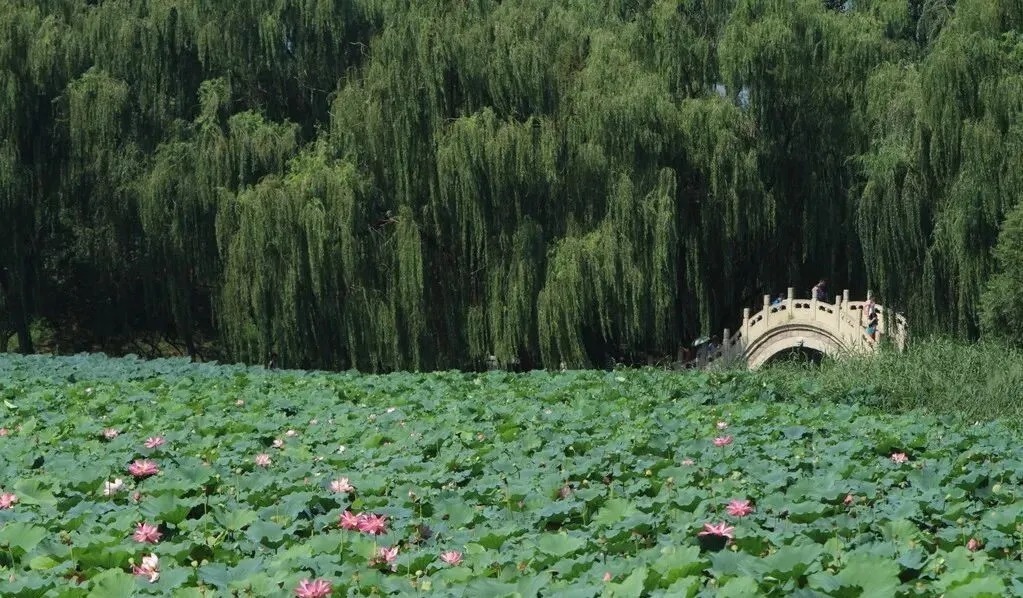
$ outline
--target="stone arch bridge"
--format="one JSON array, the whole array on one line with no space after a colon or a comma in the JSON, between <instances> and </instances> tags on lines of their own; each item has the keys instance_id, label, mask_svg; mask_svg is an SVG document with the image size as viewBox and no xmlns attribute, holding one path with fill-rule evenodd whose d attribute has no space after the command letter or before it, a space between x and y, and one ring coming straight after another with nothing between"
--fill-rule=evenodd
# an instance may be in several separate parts
<instances>
[{"instance_id":1,"label":"stone arch bridge","mask_svg":"<svg viewBox=\"0 0 1023 598\"><path fill-rule=\"evenodd\" d=\"M834 357L852 354L865 354L875 352L879 343L887 339L900 351L904 349L908 333L906 318L877 305L880 321L875 341L866 334L865 301L850 301L848 289L833 303L810 299L794 299L794 290L789 287L787 298L778 304L772 305L770 295L764 295L763 309L753 314L749 308L744 309L742 322L735 332L725 328L719 346L697 358L697 367L720 365L736 365L743 362L751 369L756 369L783 353L803 349Z\"/></svg>"}]
</instances>

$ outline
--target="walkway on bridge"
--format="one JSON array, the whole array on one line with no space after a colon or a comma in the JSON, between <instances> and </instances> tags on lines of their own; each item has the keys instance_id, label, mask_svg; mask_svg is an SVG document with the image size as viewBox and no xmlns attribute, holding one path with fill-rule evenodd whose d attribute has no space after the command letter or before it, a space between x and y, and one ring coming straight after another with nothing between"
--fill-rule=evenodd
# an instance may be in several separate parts
<instances>
[{"instance_id":1,"label":"walkway on bridge","mask_svg":"<svg viewBox=\"0 0 1023 598\"><path fill-rule=\"evenodd\" d=\"M807 349L834 357L875 352L882 339L887 339L900 351L904 349L908 332L906 318L875 304L880 319L876 341L866 334L865 301L850 301L848 289L833 304L815 299L798 299L794 297L794 289L789 287L786 300L772 306L770 296L765 294L763 309L753 314L749 308L743 310L743 321L735 332L725 328L720 346L697 359L697 367L733 365L743 362L751 369L756 369L785 351Z\"/></svg>"}]
</instances>

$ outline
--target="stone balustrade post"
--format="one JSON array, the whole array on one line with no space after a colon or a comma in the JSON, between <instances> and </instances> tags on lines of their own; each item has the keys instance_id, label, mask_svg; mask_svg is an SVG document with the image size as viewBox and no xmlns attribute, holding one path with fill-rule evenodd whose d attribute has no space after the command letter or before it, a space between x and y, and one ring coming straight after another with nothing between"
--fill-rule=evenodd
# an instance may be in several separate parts
<instances>
[{"instance_id":1,"label":"stone balustrade post","mask_svg":"<svg viewBox=\"0 0 1023 598\"><path fill-rule=\"evenodd\" d=\"M744 308L743 311L742 336L744 343L749 343L749 335L750 324L749 322L751 314L749 313L751 312L750 308Z\"/></svg>"},{"instance_id":2,"label":"stone balustrade post","mask_svg":"<svg viewBox=\"0 0 1023 598\"><path fill-rule=\"evenodd\" d=\"M838 328L841 334L843 326L846 322L846 318L843 316L846 314L850 300L850 292L848 289L844 289L842 295L841 301L838 312Z\"/></svg>"}]
</instances>

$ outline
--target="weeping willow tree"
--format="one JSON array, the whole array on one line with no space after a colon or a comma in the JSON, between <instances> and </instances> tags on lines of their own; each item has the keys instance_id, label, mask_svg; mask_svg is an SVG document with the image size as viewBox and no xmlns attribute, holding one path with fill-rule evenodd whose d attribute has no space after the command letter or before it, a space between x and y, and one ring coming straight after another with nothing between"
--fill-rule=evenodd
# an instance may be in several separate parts
<instances>
[{"instance_id":1,"label":"weeping willow tree","mask_svg":"<svg viewBox=\"0 0 1023 598\"><path fill-rule=\"evenodd\" d=\"M29 329L30 302L28 296L28 277L31 273L30 256L23 255L21 241L26 235L21 229L29 219L24 215L27 206L23 205L25 179L15 145L9 138L0 145L0 207L7 218L3 224L3 242L0 246L0 257L4 265L0 273L0 350L7 350L8 340L12 334L18 334L19 350L30 353L33 349Z\"/></svg>"},{"instance_id":2,"label":"weeping willow tree","mask_svg":"<svg viewBox=\"0 0 1023 598\"><path fill-rule=\"evenodd\" d=\"M1020 201L1004 221L994 253L996 264L996 272L989 280L982 296L981 322L985 335L1010 342L1018 346L1023 346L1023 298L1020 292L1023 287L1023 201Z\"/></svg>"},{"instance_id":3,"label":"weeping willow tree","mask_svg":"<svg viewBox=\"0 0 1023 598\"><path fill-rule=\"evenodd\" d=\"M777 260L775 281L805 284L824 276L853 287L861 275L859 242L850 224L856 207L848 192L854 175L847 158L862 150L865 140L858 112L865 91L863 82L873 67L896 52L884 38L885 23L867 11L838 12L824 9L818 1L802 0L795 2L745 1L736 9L725 32L720 52L724 78L733 94L744 90L748 95L749 109L756 123L760 159L765 185L777 202L775 227L765 250Z\"/></svg>"},{"instance_id":4,"label":"weeping willow tree","mask_svg":"<svg viewBox=\"0 0 1023 598\"><path fill-rule=\"evenodd\" d=\"M191 291L193 303L205 304L218 283L216 274L196 284L183 284L180 275L164 276L166 268L177 272L209 270L186 262L196 257L190 252L169 253L144 199L152 170L169 173L168 164L155 164L157 153L190 135L189 124L199 117L199 88L203 81L220 78L230 82L230 114L252 110L272 119L295 122L310 135L329 107L329 96L343 72L364 57L359 45L373 32L357 3L298 2L252 3L195 3L176 0L93 2L74 0L13 0L0 6L0 28L4 37L0 57L0 97L5 141L3 175L5 227L0 266L4 298L3 328L18 328L23 351L32 349L27 327L31 318L44 317L77 333L65 335L85 349L92 340L142 329L164 327L165 314L179 323L175 335L190 338L193 328L181 297ZM206 223L164 221L179 230L206 231L205 237L194 242L210 246L214 210L205 212ZM183 165L196 159L199 143L178 152ZM210 198L221 183L208 179L197 193ZM176 214L187 220L196 214L184 209ZM198 318L209 322L209 309Z\"/></svg>"},{"instance_id":5,"label":"weeping willow tree","mask_svg":"<svg viewBox=\"0 0 1023 598\"><path fill-rule=\"evenodd\" d=\"M571 91L571 102L566 104L561 114L567 133L566 167L568 174L564 237L553 246L543 287L537 298L540 352L545 363L566 362L574 366L588 365L604 354L620 356L626 351L639 353L653 347L664 348L677 339L676 298L678 283L675 267L679 252L675 165L678 159L676 143L680 136L679 113L664 80L641 69L628 49L641 40L637 25L617 36L602 28L591 31L589 53Z\"/></svg>"},{"instance_id":6,"label":"weeping willow tree","mask_svg":"<svg viewBox=\"0 0 1023 598\"><path fill-rule=\"evenodd\" d=\"M141 189L139 213L143 230L147 236L154 266L164 277L165 290L179 334L191 352L195 351L192 338L199 302L210 300L202 287L216 285L222 268L216 241L216 217L220 203L230 200L232 194L246 190L267 175L282 171L287 161L297 150L296 125L268 123L259 115L249 112L226 116L225 109L230 100L230 88L222 79L204 83L200 91L201 113L195 122L183 132L180 139L160 145Z\"/></svg>"},{"instance_id":7,"label":"weeping willow tree","mask_svg":"<svg viewBox=\"0 0 1023 598\"><path fill-rule=\"evenodd\" d=\"M46 14L44 5L5 3L0 9L0 215L0 295L0 336L6 342L9 331L16 332L20 351L33 352L33 342L29 329L32 317L40 310L39 280L44 274L46 261L50 256L46 250L47 233L52 229L60 187L60 179L53 170L67 159L58 136L51 135L49 128L57 113L52 101L66 80L67 67L62 58L66 24L61 18Z\"/></svg>"},{"instance_id":8,"label":"weeping willow tree","mask_svg":"<svg viewBox=\"0 0 1023 598\"><path fill-rule=\"evenodd\" d=\"M137 182L146 161L133 133L131 123L133 104L128 83L94 67L69 83L62 107L68 118L69 153L68 168L62 182L70 201L60 202L60 218L66 231L64 252L56 252L60 271L68 273L65 290L79 299L68 307L72 315L70 323L87 317L96 324L91 335L97 339L131 332L134 323L130 321L131 315L123 306L135 300L142 290L135 282L148 266L141 257L145 250L140 238L137 193Z\"/></svg>"},{"instance_id":9,"label":"weeping willow tree","mask_svg":"<svg viewBox=\"0 0 1023 598\"><path fill-rule=\"evenodd\" d=\"M857 157L856 162L864 179L859 194L857 227L863 248L866 268L871 275L872 286L880 292L880 301L919 304L926 293L918 265L924 262L933 226L929 199L931 182L920 168L923 133L916 116L920 108L919 72L914 65L888 64L874 73L869 82L868 122L872 144L871 151ZM919 312L915 311L914 325L918 324ZM913 270L913 276L906 276L908 270Z\"/></svg>"},{"instance_id":10,"label":"weeping willow tree","mask_svg":"<svg viewBox=\"0 0 1023 598\"><path fill-rule=\"evenodd\" d=\"M947 24L920 65L888 65L873 75L867 110L873 133L871 147L860 159L864 175L859 221L868 274L885 299L904 306L924 329L951 329L967 335L978 332L980 298L994 267L991 254L1001 223L1023 193L1021 184L1020 122L1023 97L1020 40L1017 31L1022 21L1019 5L1009 2L960 2L955 15Z\"/></svg>"},{"instance_id":11,"label":"weeping willow tree","mask_svg":"<svg viewBox=\"0 0 1023 598\"><path fill-rule=\"evenodd\" d=\"M361 308L359 316L377 315L381 307L378 293L370 299L359 286L361 279L346 272L357 272L371 260L359 231L369 221L361 208L366 186L351 164L329 161L321 151L304 153L292 161L285 176L270 176L220 206L218 235L221 254L225 262L225 279L220 299L220 325L226 341L242 358L259 359L271 350L281 351L291 362L316 361L325 356L335 366L351 354L344 347L353 344L367 359L363 367L380 367L378 338L366 339L359 328L345 331L346 312Z\"/></svg>"},{"instance_id":12,"label":"weeping willow tree","mask_svg":"<svg viewBox=\"0 0 1023 598\"><path fill-rule=\"evenodd\" d=\"M0 342L16 333L22 350L32 350L31 325L38 318L64 330L65 347L117 349L117 341L155 332L179 340L194 354L212 342L224 357L256 361L277 350L283 364L368 369L478 367L492 355L504 365L599 364L609 357L667 356L694 337L728 327L762 294L828 277L835 288L872 289L912 318L915 330L952 330L966 336L1006 329L1017 281L1013 261L1023 161L1021 6L1012 0L593 0L421 0L260 0L251 2L164 0L9 0L0 11Z\"/></svg>"},{"instance_id":13,"label":"weeping willow tree","mask_svg":"<svg viewBox=\"0 0 1023 598\"><path fill-rule=\"evenodd\" d=\"M527 356L536 348L536 316L534 306L544 259L545 235L560 235L559 224L564 221L564 207L551 200L556 194L562 147L553 121L532 118L523 123L499 121L493 111L487 111L456 120L443 130L438 139L437 163L438 183L442 190L431 204L436 224L434 231L439 244L459 249L446 257L451 283L447 291L461 300L451 307L459 310L459 319L466 322L464 342L468 343L470 359L478 360L493 353L505 362Z\"/></svg>"},{"instance_id":14,"label":"weeping willow tree","mask_svg":"<svg viewBox=\"0 0 1023 598\"><path fill-rule=\"evenodd\" d=\"M686 298L677 308L683 319L683 330L697 330L709 335L715 325L728 326L740 306L749 305L754 295L764 292L777 283L778 258L769 254L770 244L778 228L776 202L762 180L757 149L758 137L755 122L747 111L719 97L685 100L680 111L683 145L688 149L684 165L680 170L684 175L681 198L686 208L680 215L681 234L687 249L677 265L680 280L685 280Z\"/></svg>"},{"instance_id":15,"label":"weeping willow tree","mask_svg":"<svg viewBox=\"0 0 1023 598\"><path fill-rule=\"evenodd\" d=\"M554 249L537 305L541 353L546 364L563 362L576 367L591 365L591 355L600 354L601 348L613 342L611 355L621 355L623 351L664 345L667 338L674 336L675 279L674 272L678 249L675 208L676 176L670 169L663 169L655 188L646 193L637 192L632 181L623 175L610 194L608 215L595 230L563 239Z\"/></svg>"}]
</instances>

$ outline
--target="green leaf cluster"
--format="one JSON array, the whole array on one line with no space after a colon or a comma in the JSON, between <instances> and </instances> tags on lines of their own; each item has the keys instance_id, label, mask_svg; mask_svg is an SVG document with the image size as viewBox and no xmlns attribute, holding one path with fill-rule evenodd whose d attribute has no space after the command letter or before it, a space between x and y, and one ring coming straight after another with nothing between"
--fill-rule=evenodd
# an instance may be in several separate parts
<instances>
[{"instance_id":1,"label":"green leaf cluster","mask_svg":"<svg viewBox=\"0 0 1023 598\"><path fill-rule=\"evenodd\" d=\"M691 373L683 376L654 370L606 372L364 375L291 372L270 376L259 368L192 366L182 360L149 363L89 357L62 359L1 356L0 493L14 493L19 501L0 511L0 575L4 596L70 595L286 595L304 578L328 578L339 595L788 596L792 595L987 596L1023 595L1023 500L1017 431L1001 423L974 425L919 412L894 415L833 398L813 387L766 394L764 375ZM339 517L345 511L386 516L386 530L378 537L340 529ZM708 522L734 526L734 538L721 550L710 549L697 535ZM131 565L150 552L159 556L159 580L131 576ZM130 537L139 520L158 526L162 536L158 544L141 544ZM137 458L153 459L161 472L133 481L125 466ZM380 547L398 547L394 569L372 563ZM748 499L755 509L747 516L729 515L727 504ZM356 488L350 493L333 492L330 482L344 476ZM444 564L441 552L461 551L461 564ZM124 488L105 495L104 482L120 477ZM144 440L159 434L166 444L146 449ZM726 447L712 443L721 434L734 438ZM254 463L258 454L270 455L267 468ZM73 366L80 380L69 383L66 371ZM908 463L894 463L892 453L907 454ZM120 433L110 440L101 433L110 427Z\"/></svg>"}]
</instances>

